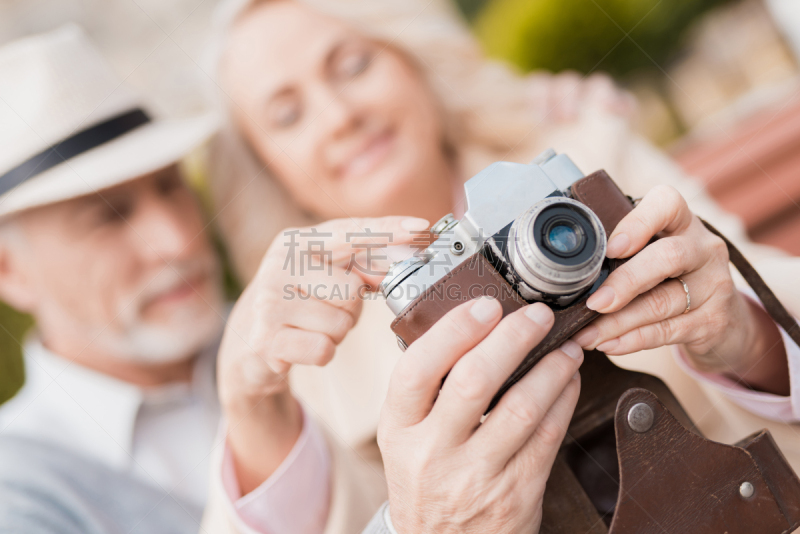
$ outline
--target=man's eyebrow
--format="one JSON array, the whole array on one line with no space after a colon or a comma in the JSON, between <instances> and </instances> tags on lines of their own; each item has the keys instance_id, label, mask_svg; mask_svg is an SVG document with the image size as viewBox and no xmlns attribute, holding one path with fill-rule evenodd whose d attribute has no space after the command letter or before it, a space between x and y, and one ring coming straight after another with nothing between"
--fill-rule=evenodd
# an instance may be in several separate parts
<instances>
[{"instance_id":1,"label":"man's eyebrow","mask_svg":"<svg viewBox=\"0 0 800 534\"><path fill-rule=\"evenodd\" d=\"M95 193L74 199L69 205L67 213L72 217L78 217L84 214L91 213L95 213L99 210L108 205L98 193Z\"/></svg>"},{"instance_id":2,"label":"man's eyebrow","mask_svg":"<svg viewBox=\"0 0 800 534\"><path fill-rule=\"evenodd\" d=\"M97 205L105 203L103 198L100 192L95 193L91 193L87 195L74 199L74 206L79 209L85 209L90 208Z\"/></svg>"}]
</instances>

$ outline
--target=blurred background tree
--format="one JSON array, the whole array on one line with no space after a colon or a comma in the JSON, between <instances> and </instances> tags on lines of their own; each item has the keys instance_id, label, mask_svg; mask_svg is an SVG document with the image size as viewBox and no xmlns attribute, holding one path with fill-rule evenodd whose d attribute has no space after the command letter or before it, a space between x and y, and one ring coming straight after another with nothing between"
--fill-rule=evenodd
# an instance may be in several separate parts
<instances>
[{"instance_id":1,"label":"blurred background tree","mask_svg":"<svg viewBox=\"0 0 800 534\"><path fill-rule=\"evenodd\" d=\"M459 0L459 4L467 17L472 23L479 38L490 56L509 61L523 70L544 69L555 71L573 69L586 74L600 69L622 79L628 75L643 69L658 70L676 56L680 50L686 31L697 17L709 9L732 0Z\"/></svg>"},{"instance_id":2,"label":"blurred background tree","mask_svg":"<svg viewBox=\"0 0 800 534\"><path fill-rule=\"evenodd\" d=\"M637 131L658 145L667 147L704 123L713 122L741 100L796 78L798 66L762 0L456 0L489 55L512 64L524 72L541 69L557 72L570 69L586 74L598 71L609 73L638 99L639 112L632 122ZM791 2L796 0L770 0Z\"/></svg>"},{"instance_id":3,"label":"blurred background tree","mask_svg":"<svg viewBox=\"0 0 800 534\"><path fill-rule=\"evenodd\" d=\"M24 368L21 356L21 342L27 329L33 324L28 316L20 314L0 302L0 404L14 395L24 381Z\"/></svg>"}]
</instances>

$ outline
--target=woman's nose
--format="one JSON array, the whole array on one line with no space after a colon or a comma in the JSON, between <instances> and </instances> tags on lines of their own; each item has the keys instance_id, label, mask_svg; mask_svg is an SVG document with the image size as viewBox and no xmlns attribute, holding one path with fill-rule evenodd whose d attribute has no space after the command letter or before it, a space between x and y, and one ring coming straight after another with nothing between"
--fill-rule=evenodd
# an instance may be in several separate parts
<instances>
[{"instance_id":1,"label":"woman's nose","mask_svg":"<svg viewBox=\"0 0 800 534\"><path fill-rule=\"evenodd\" d=\"M324 101L324 107L318 118L324 127L326 134L336 137L347 134L359 125L360 119L360 114L356 106L342 92L336 93L330 92L326 103Z\"/></svg>"}]
</instances>

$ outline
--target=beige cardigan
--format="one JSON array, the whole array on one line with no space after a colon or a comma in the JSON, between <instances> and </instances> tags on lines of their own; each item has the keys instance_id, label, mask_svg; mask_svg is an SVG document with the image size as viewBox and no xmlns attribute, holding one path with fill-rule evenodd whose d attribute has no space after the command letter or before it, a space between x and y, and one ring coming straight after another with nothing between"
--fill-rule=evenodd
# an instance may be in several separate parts
<instances>
[{"instance_id":1,"label":"beige cardigan","mask_svg":"<svg viewBox=\"0 0 800 534\"><path fill-rule=\"evenodd\" d=\"M334 361L324 368L296 367L291 376L293 390L327 431L334 458L334 493L327 534L352 534L360 531L385 495L385 488L375 470L380 468L375 442L376 429L390 374L401 353L389 328L393 316L381 299L365 302L362 318L338 349ZM777 250L749 243L738 219L722 212L697 184L687 179L679 168L662 153L631 133L624 121L587 111L577 123L552 127L538 136L546 141L539 149L551 147L570 156L585 173L605 168L623 191L632 196L640 196L657 184L671 184L684 195L694 212L710 221L738 245L795 316L800 316L800 287L795 276L800 270L800 258L789 257ZM666 382L705 436L718 441L732 443L761 428L768 428L795 469L800 471L800 426L776 423L751 414L733 404L713 388L698 383L686 375L676 364L668 347L613 359L620 366L653 374ZM237 532L232 515L212 496L204 526L208 532ZM492 160L474 155L465 165L473 175ZM212 488L221 489L219 462L214 467Z\"/></svg>"}]
</instances>

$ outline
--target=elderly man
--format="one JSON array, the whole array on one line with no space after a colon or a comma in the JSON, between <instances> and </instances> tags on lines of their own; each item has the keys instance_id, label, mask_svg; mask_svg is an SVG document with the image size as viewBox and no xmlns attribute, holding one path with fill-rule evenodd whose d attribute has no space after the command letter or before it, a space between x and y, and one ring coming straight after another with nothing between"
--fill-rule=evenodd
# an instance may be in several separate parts
<instances>
[{"instance_id":1,"label":"elderly man","mask_svg":"<svg viewBox=\"0 0 800 534\"><path fill-rule=\"evenodd\" d=\"M26 532L197 531L206 498L212 451L225 449L216 441L221 412L216 390L215 360L225 314L218 259L204 232L205 224L194 195L183 182L177 161L215 131L215 121L210 116L178 121L153 120L76 27L69 26L50 33L21 40L0 49L0 272L0 298L35 317L36 329L25 344L26 383L17 396L0 409L0 507L0 529ZM286 500L278 502L266 494L261 500L288 532L307 532L307 516L284 506L287 501L301 503L310 516L324 523L328 510L327 469L322 438L297 441L297 434L282 431L276 418L276 466L298 445L284 469L296 464L308 469L268 482ZM263 404L287 403L276 394ZM365 510L363 525L375 509Z\"/></svg>"},{"instance_id":2,"label":"elderly man","mask_svg":"<svg viewBox=\"0 0 800 534\"><path fill-rule=\"evenodd\" d=\"M24 344L26 383L17 396L0 408L0 431L5 439L2 457L4 481L2 502L14 510L0 512L0 522L14 530L35 531L56 520L66 530L104 530L81 523L61 498L71 498L70 508L92 503L95 519L112 498L117 504L107 512L119 524L132 528L138 520L148 523L141 507L153 508L157 520L193 531L205 503L209 460L220 417L215 384L215 358L225 310L216 255L203 233L204 222L191 191L183 184L177 161L212 134L216 125L210 116L178 121L155 121L143 109L138 98L122 84L76 26L68 26L53 32L12 43L0 48L0 252L0 298L35 317L37 328ZM33 506L38 496L51 506L47 513ZM34 486L39 482L56 493L51 495ZM10 480L27 484L10 491ZM117 496L105 492L119 487Z\"/></svg>"},{"instance_id":3,"label":"elderly man","mask_svg":"<svg viewBox=\"0 0 800 534\"><path fill-rule=\"evenodd\" d=\"M25 343L26 383L17 396L0 408L0 527L2 531L68 533L197 531L210 492L212 496L204 530L253 527L272 534L349 533L362 529L385 497L385 483L372 466L322 432L285 386L284 371L259 352L259 294L269 285L252 283L232 314L220 353L221 408L217 397L215 361L225 315L218 261L204 233L204 222L193 194L183 182L177 161L215 131L213 118L173 121L153 120L109 68L77 27L69 27L0 47L0 298L36 318L36 330ZM539 524L541 508L527 505L539 498L578 397L581 350L574 342L551 354L504 398L487 425L477 425L492 392L553 324L553 313L542 304L527 307L501 321L500 305L487 298L458 307L408 352L389 391L383 447L395 526L401 532L436 530L531 531ZM381 230L404 236L428 223L398 217L372 221ZM393 522L385 508L376 514L366 533L390 532ZM347 231L353 221L333 221L327 228L337 235ZM226 437L216 440L222 411L227 417ZM332 313L321 309L304 313L310 319ZM211 465L215 491L208 492L207 473ZM455 378L439 393L441 381L448 372ZM538 409L519 410L527 402Z\"/></svg>"}]
</instances>

